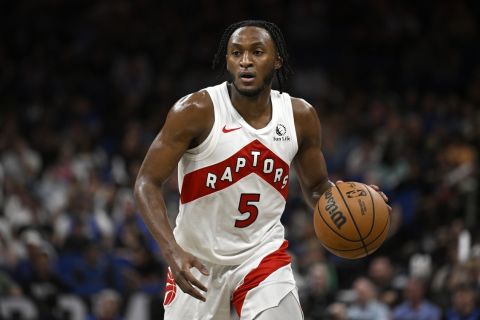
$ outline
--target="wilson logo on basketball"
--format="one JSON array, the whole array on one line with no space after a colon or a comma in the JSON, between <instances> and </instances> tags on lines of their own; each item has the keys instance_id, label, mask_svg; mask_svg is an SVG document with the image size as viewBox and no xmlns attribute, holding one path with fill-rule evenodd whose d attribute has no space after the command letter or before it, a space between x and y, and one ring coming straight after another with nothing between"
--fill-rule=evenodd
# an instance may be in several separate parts
<instances>
[{"instance_id":1,"label":"wilson logo on basketball","mask_svg":"<svg viewBox=\"0 0 480 320\"><path fill-rule=\"evenodd\" d=\"M331 190L329 190L325 192L325 194L326 204L325 209L329 214L331 219L338 229L342 229L340 228L346 223L346 219L342 212L339 209L332 194Z\"/></svg>"},{"instance_id":2,"label":"wilson logo on basketball","mask_svg":"<svg viewBox=\"0 0 480 320\"><path fill-rule=\"evenodd\" d=\"M169 268L167 275L166 285L165 294L163 305L166 306L170 304L174 299L176 295L176 284L172 273L170 269Z\"/></svg>"}]
</instances>

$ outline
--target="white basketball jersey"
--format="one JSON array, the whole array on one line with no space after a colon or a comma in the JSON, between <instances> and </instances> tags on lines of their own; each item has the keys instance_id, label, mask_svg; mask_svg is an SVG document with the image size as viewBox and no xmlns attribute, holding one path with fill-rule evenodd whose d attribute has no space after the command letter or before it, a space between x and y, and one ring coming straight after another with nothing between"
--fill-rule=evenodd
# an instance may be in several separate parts
<instances>
[{"instance_id":1,"label":"white basketball jersey","mask_svg":"<svg viewBox=\"0 0 480 320\"><path fill-rule=\"evenodd\" d=\"M215 119L214 124L207 138L198 146L187 151L179 162L178 171L180 198L180 206L174 233L176 240L183 249L203 260L222 265L237 265L252 255L265 254L279 248L284 239L284 228L280 222L280 218L284 210L288 192L289 174L290 165L298 149L291 99L287 93L280 93L275 90L271 90L272 118L268 125L260 129L255 129L247 123L232 105L228 92L227 83L225 82L217 86L206 88L213 102Z\"/></svg>"}]
</instances>

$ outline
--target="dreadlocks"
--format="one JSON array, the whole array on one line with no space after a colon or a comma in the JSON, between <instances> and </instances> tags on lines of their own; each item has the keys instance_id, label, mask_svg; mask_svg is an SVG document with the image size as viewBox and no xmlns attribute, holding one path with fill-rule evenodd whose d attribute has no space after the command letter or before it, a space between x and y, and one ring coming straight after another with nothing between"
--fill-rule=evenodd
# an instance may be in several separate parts
<instances>
[{"instance_id":1,"label":"dreadlocks","mask_svg":"<svg viewBox=\"0 0 480 320\"><path fill-rule=\"evenodd\" d=\"M274 43L278 53L282 61L282 67L276 70L276 75L281 92L283 89L286 81L291 73L292 75L292 70L288 60L288 54L285 41L282 33L278 26L273 23L261 20L245 20L233 24L226 28L222 36L216 53L214 57L212 65L213 69L217 69L220 65L222 69L220 74L223 74L226 68L226 61L225 57L227 53L227 48L229 40L234 31L242 27L251 26L262 28L266 30L270 35Z\"/></svg>"}]
</instances>

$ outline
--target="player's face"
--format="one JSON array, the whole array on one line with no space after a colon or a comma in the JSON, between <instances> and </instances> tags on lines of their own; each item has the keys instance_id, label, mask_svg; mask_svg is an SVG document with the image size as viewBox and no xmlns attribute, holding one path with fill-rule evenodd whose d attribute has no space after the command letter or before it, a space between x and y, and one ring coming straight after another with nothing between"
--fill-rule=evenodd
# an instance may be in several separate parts
<instances>
[{"instance_id":1,"label":"player's face","mask_svg":"<svg viewBox=\"0 0 480 320\"><path fill-rule=\"evenodd\" d=\"M274 43L270 35L264 28L250 26L237 29L230 38L227 48L227 52L226 59L227 69L231 76L233 85L239 93L248 96L256 96L263 90L271 85L275 70L281 68L281 61L279 57Z\"/></svg>"}]
</instances>

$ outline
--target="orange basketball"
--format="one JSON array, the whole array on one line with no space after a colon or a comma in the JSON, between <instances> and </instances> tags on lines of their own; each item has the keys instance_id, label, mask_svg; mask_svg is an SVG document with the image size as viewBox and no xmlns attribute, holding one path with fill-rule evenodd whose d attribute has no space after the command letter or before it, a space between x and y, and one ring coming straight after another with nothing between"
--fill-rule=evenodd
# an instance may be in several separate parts
<instances>
[{"instance_id":1,"label":"orange basketball","mask_svg":"<svg viewBox=\"0 0 480 320\"><path fill-rule=\"evenodd\" d=\"M316 235L325 248L337 256L349 259L355 259L367 256L377 250L384 241L388 233L390 225L390 216L388 207L380 194L367 185L357 182L340 182L326 191L320 198L314 211L314 224Z\"/></svg>"}]
</instances>

